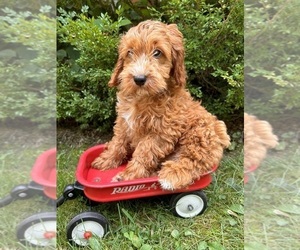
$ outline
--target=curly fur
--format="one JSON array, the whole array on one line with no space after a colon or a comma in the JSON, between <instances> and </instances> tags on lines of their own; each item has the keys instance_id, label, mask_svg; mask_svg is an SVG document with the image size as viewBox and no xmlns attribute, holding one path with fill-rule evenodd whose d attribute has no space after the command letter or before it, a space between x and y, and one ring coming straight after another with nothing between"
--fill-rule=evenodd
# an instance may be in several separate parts
<instances>
[{"instance_id":1,"label":"curly fur","mask_svg":"<svg viewBox=\"0 0 300 250\"><path fill-rule=\"evenodd\" d=\"M244 115L244 167L246 172L250 167L259 166L261 162L266 156L268 149L273 148L278 144L278 140L277 136L273 134L271 125L266 121L260 120L253 116L246 113Z\"/></svg>"},{"instance_id":2,"label":"curly fur","mask_svg":"<svg viewBox=\"0 0 300 250\"><path fill-rule=\"evenodd\" d=\"M224 123L208 112L197 102L193 101L191 96L185 88L186 82L186 73L184 65L184 57L183 36L174 23L169 25L156 21L145 21L130 29L121 39L119 47L119 57L108 85L117 87L117 117L114 129L114 135L112 139L107 145L107 149L92 163L92 167L104 170L116 167L130 159L124 172L119 173L114 179L116 181L147 177L157 173L162 187L170 190L183 188L189 185L202 174L210 171L212 167L220 162L223 154L223 149L229 146L230 140ZM135 83L134 77L140 75L146 76L146 82L141 86Z\"/></svg>"}]
</instances>

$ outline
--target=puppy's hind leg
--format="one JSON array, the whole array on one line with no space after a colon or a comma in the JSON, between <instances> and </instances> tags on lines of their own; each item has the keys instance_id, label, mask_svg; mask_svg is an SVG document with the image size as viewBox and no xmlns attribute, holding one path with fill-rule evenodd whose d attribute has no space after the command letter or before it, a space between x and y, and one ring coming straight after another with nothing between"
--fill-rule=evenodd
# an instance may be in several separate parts
<instances>
[{"instance_id":1,"label":"puppy's hind leg","mask_svg":"<svg viewBox=\"0 0 300 250\"><path fill-rule=\"evenodd\" d=\"M163 189L171 190L185 188L202 175L210 171L215 166L219 164L223 154L223 148L229 144L229 136L225 133L219 133L223 132L223 128L219 129L216 125L217 128L210 129L198 127L194 128L181 142L180 148L178 152L177 159L173 160L168 160L162 163L162 168L159 173L159 181Z\"/></svg>"},{"instance_id":2,"label":"puppy's hind leg","mask_svg":"<svg viewBox=\"0 0 300 250\"><path fill-rule=\"evenodd\" d=\"M175 190L184 188L191 184L194 180L198 178L197 171L195 171L197 167L194 161L188 158L181 158L181 159L174 161L167 161L162 164L162 168L159 172L158 174L159 180L160 183L162 188L166 190Z\"/></svg>"}]
</instances>

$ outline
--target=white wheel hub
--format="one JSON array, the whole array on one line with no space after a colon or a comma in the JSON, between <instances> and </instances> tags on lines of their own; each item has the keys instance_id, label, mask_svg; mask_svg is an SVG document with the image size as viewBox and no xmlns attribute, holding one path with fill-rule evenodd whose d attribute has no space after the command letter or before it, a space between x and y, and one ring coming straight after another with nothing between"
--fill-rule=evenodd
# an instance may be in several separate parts
<instances>
[{"instance_id":1,"label":"white wheel hub","mask_svg":"<svg viewBox=\"0 0 300 250\"><path fill-rule=\"evenodd\" d=\"M33 245L45 247L43 246L55 246L56 242L55 243L56 229L56 221L52 220L54 221L42 221L38 223L32 225L27 228L24 233L24 239L28 242Z\"/></svg>"},{"instance_id":2,"label":"white wheel hub","mask_svg":"<svg viewBox=\"0 0 300 250\"><path fill-rule=\"evenodd\" d=\"M204 208L205 205L203 199L199 196L194 194L190 194L185 196L184 196L178 200L176 204L176 208L175 208L178 215L184 218L190 218L195 216L201 213L201 212Z\"/></svg>"},{"instance_id":3,"label":"white wheel hub","mask_svg":"<svg viewBox=\"0 0 300 250\"><path fill-rule=\"evenodd\" d=\"M93 221L84 221L76 225L72 231L72 238L74 242L78 245L82 246L86 246L90 243L88 241L90 237L90 236L94 235L99 237L103 237L105 232L103 226L97 222Z\"/></svg>"}]
</instances>

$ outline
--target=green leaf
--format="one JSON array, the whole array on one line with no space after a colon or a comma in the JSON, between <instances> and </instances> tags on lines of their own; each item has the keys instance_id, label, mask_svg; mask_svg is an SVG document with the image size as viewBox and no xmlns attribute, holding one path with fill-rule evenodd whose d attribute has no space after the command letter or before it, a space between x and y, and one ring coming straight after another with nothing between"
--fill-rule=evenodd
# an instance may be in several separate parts
<instances>
[{"instance_id":1,"label":"green leaf","mask_svg":"<svg viewBox=\"0 0 300 250\"><path fill-rule=\"evenodd\" d=\"M143 244L145 245L141 245L143 246L139 249L142 250L151 250L152 248L152 246L148 244Z\"/></svg>"},{"instance_id":2,"label":"green leaf","mask_svg":"<svg viewBox=\"0 0 300 250\"><path fill-rule=\"evenodd\" d=\"M289 224L289 221L285 219L280 218L276 219L276 221L277 225L281 226L285 226Z\"/></svg>"},{"instance_id":3,"label":"green leaf","mask_svg":"<svg viewBox=\"0 0 300 250\"><path fill-rule=\"evenodd\" d=\"M238 214L242 214L243 216L244 212L244 207L240 204L232 204L234 205L230 206L230 210L231 210L236 213Z\"/></svg>"},{"instance_id":4,"label":"green leaf","mask_svg":"<svg viewBox=\"0 0 300 250\"><path fill-rule=\"evenodd\" d=\"M220 243L216 242L211 242L213 243L208 243L208 246L209 250L225 250L225 249Z\"/></svg>"},{"instance_id":5,"label":"green leaf","mask_svg":"<svg viewBox=\"0 0 300 250\"><path fill-rule=\"evenodd\" d=\"M231 218L229 218L229 223L231 226L235 226L237 223L237 221L235 219Z\"/></svg>"},{"instance_id":6,"label":"green leaf","mask_svg":"<svg viewBox=\"0 0 300 250\"><path fill-rule=\"evenodd\" d=\"M300 206L299 206L292 204L288 204L284 205L279 206L279 208L278 209L282 211L287 213L300 215Z\"/></svg>"},{"instance_id":7,"label":"green leaf","mask_svg":"<svg viewBox=\"0 0 300 250\"><path fill-rule=\"evenodd\" d=\"M179 231L175 229L171 232L171 236L176 239L179 238L180 233L179 232Z\"/></svg>"},{"instance_id":8,"label":"green leaf","mask_svg":"<svg viewBox=\"0 0 300 250\"><path fill-rule=\"evenodd\" d=\"M142 245L143 241L144 240L138 237L138 236L133 233L135 232L130 231L130 233L126 232L124 233L124 237L131 241L132 245L136 247L136 248L140 248Z\"/></svg>"},{"instance_id":9,"label":"green leaf","mask_svg":"<svg viewBox=\"0 0 300 250\"><path fill-rule=\"evenodd\" d=\"M119 24L120 27L125 26L131 24L131 21L127 19L124 19L120 21Z\"/></svg>"},{"instance_id":10,"label":"green leaf","mask_svg":"<svg viewBox=\"0 0 300 250\"><path fill-rule=\"evenodd\" d=\"M237 143L234 141L233 140L228 148L228 150L232 151L236 149Z\"/></svg>"},{"instance_id":11,"label":"green leaf","mask_svg":"<svg viewBox=\"0 0 300 250\"><path fill-rule=\"evenodd\" d=\"M287 147L287 143L285 141L281 141L276 147L275 149L278 151L282 151L286 149Z\"/></svg>"},{"instance_id":12,"label":"green leaf","mask_svg":"<svg viewBox=\"0 0 300 250\"><path fill-rule=\"evenodd\" d=\"M195 233L189 230L185 231L184 235L187 236L191 236L195 235Z\"/></svg>"},{"instance_id":13,"label":"green leaf","mask_svg":"<svg viewBox=\"0 0 300 250\"><path fill-rule=\"evenodd\" d=\"M264 245L258 242L246 242L244 246L244 250L268 250L268 248Z\"/></svg>"},{"instance_id":14,"label":"green leaf","mask_svg":"<svg viewBox=\"0 0 300 250\"><path fill-rule=\"evenodd\" d=\"M203 241L199 243L197 250L206 250L208 248L208 244L204 241Z\"/></svg>"}]
</instances>

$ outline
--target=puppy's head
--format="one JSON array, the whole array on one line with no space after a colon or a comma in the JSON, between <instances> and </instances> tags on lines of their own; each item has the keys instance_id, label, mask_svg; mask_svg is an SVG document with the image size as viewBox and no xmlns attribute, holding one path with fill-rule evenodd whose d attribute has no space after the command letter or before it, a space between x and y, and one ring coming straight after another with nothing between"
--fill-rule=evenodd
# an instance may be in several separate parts
<instances>
[{"instance_id":1,"label":"puppy's head","mask_svg":"<svg viewBox=\"0 0 300 250\"><path fill-rule=\"evenodd\" d=\"M121 39L119 47L119 56L108 86L118 86L119 90L129 94L141 94L154 95L165 91L171 88L184 87L186 82L186 74L184 64L184 57L183 36L174 23L169 25L156 21L152 21L148 20L143 22L129 30Z\"/></svg>"}]
</instances>

